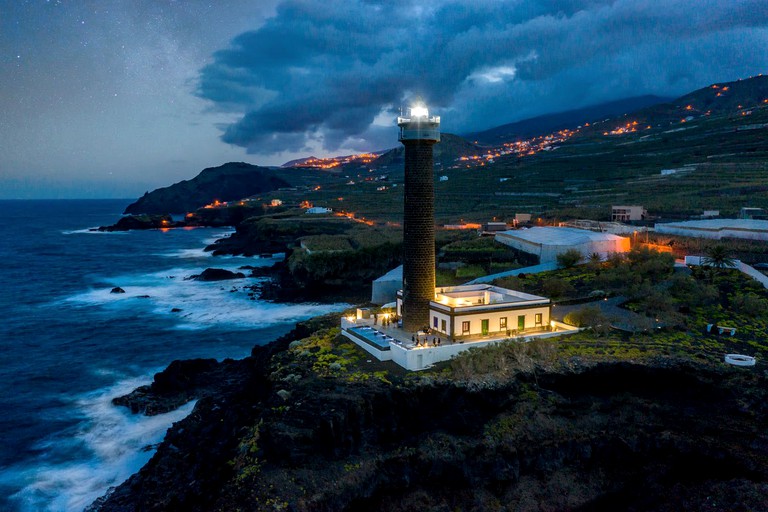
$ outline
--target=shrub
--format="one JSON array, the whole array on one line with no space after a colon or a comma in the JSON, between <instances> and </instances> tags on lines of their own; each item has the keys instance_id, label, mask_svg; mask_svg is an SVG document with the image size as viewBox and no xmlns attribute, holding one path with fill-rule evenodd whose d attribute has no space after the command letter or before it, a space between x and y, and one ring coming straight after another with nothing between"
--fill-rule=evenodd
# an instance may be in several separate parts
<instances>
[{"instance_id":1,"label":"shrub","mask_svg":"<svg viewBox=\"0 0 768 512\"><path fill-rule=\"evenodd\" d=\"M761 316L768 312L768 301L753 293L737 293L731 300L731 307L738 312L754 316Z\"/></svg>"},{"instance_id":2,"label":"shrub","mask_svg":"<svg viewBox=\"0 0 768 512\"><path fill-rule=\"evenodd\" d=\"M544 280L541 285L543 293L550 298L556 299L565 296L574 292L575 288L567 281L563 279L553 277Z\"/></svg>"},{"instance_id":3,"label":"shrub","mask_svg":"<svg viewBox=\"0 0 768 512\"><path fill-rule=\"evenodd\" d=\"M578 250L574 249L569 249L564 252L557 255L557 263L560 268L570 268L574 266L579 263L582 259L582 254Z\"/></svg>"},{"instance_id":4,"label":"shrub","mask_svg":"<svg viewBox=\"0 0 768 512\"><path fill-rule=\"evenodd\" d=\"M594 306L587 306L571 312L565 315L564 320L565 323L579 327L593 327L607 323L608 319L598 307Z\"/></svg>"}]
</instances>

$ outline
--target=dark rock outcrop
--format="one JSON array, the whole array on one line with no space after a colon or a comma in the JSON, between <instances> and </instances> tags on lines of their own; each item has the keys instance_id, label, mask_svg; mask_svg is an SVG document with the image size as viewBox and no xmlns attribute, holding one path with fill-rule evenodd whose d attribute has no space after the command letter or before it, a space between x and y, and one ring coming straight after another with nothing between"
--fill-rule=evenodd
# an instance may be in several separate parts
<instances>
[{"instance_id":1,"label":"dark rock outcrop","mask_svg":"<svg viewBox=\"0 0 768 512\"><path fill-rule=\"evenodd\" d=\"M225 269L213 268L207 268L200 274L191 276L188 278L200 281L218 281L244 278L245 274L238 272L233 272Z\"/></svg>"},{"instance_id":2,"label":"dark rock outcrop","mask_svg":"<svg viewBox=\"0 0 768 512\"><path fill-rule=\"evenodd\" d=\"M126 293L124 289L120 287L115 287L111 289L110 293L115 294L122 294Z\"/></svg>"},{"instance_id":3,"label":"dark rock outcrop","mask_svg":"<svg viewBox=\"0 0 768 512\"><path fill-rule=\"evenodd\" d=\"M191 400L224 392L244 376L244 361L226 360L220 363L213 359L193 359L195 360L174 361L162 372L155 374L153 383L136 389L130 394L113 399L113 404L127 407L134 413L142 413L150 416L165 413L175 409Z\"/></svg>"},{"instance_id":4,"label":"dark rock outcrop","mask_svg":"<svg viewBox=\"0 0 768 512\"><path fill-rule=\"evenodd\" d=\"M290 335L273 345L254 349L252 357L237 363L236 380L201 399L191 415L173 427L150 462L99 505L99 511L152 510L214 511L219 510L371 511L450 510L718 510L766 510L768 505L768 454L766 380L764 375L681 364L653 367L623 363L598 365L592 368L521 374L509 381L480 390L449 380L404 380L391 384L374 378L361 380L318 378L284 353ZM188 389L193 379L175 370L156 381L158 393ZM216 363L200 361L191 373L214 375Z\"/></svg>"},{"instance_id":5,"label":"dark rock outcrop","mask_svg":"<svg viewBox=\"0 0 768 512\"><path fill-rule=\"evenodd\" d=\"M110 226L102 226L93 230L94 231L108 232L153 229L163 229L167 228L180 227L185 224L181 222L175 222L170 215L127 215L118 220L118 222Z\"/></svg>"},{"instance_id":6,"label":"dark rock outcrop","mask_svg":"<svg viewBox=\"0 0 768 512\"><path fill-rule=\"evenodd\" d=\"M125 214L152 213L179 213L192 212L215 200L224 201L238 200L253 195L289 186L287 182L273 174L270 169L240 162L231 162L221 166L205 169L193 179L184 181L146 193L139 199L126 208Z\"/></svg>"}]
</instances>

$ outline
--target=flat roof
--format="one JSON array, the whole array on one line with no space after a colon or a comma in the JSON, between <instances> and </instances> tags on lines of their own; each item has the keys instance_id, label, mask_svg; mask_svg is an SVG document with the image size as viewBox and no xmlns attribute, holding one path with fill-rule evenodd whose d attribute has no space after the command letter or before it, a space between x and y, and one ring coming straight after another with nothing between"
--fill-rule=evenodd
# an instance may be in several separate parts
<instances>
[{"instance_id":1,"label":"flat roof","mask_svg":"<svg viewBox=\"0 0 768 512\"><path fill-rule=\"evenodd\" d=\"M727 229L753 231L768 231L768 220L746 219L730 219L720 218L718 219L710 219L686 221L657 224L654 226L658 230L660 226L662 230L666 227L682 229L704 230L711 231L718 231Z\"/></svg>"},{"instance_id":2,"label":"flat roof","mask_svg":"<svg viewBox=\"0 0 768 512\"><path fill-rule=\"evenodd\" d=\"M487 284L474 284L458 286L446 286L435 288L435 299L430 302L430 306L437 309L448 308L453 310L472 311L481 311L501 308L512 305L542 305L551 303L548 298L521 292Z\"/></svg>"},{"instance_id":3,"label":"flat roof","mask_svg":"<svg viewBox=\"0 0 768 512\"><path fill-rule=\"evenodd\" d=\"M521 239L528 242L545 245L576 245L593 242L604 241L611 241L625 238L613 234L568 227L534 227L528 229L512 230L504 231L496 234L496 236Z\"/></svg>"},{"instance_id":4,"label":"flat roof","mask_svg":"<svg viewBox=\"0 0 768 512\"><path fill-rule=\"evenodd\" d=\"M401 265L391 270L385 274L374 280L374 282L401 281L402 281L403 277L403 266Z\"/></svg>"}]
</instances>

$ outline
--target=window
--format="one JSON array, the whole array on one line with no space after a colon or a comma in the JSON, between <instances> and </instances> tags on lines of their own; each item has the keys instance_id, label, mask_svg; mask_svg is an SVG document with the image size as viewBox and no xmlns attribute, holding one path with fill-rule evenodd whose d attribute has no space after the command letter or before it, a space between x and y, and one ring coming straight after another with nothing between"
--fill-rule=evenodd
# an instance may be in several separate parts
<instances>
[{"instance_id":1,"label":"window","mask_svg":"<svg viewBox=\"0 0 768 512\"><path fill-rule=\"evenodd\" d=\"M542 323L542 313L536 313L535 316L535 324L537 325L541 325Z\"/></svg>"},{"instance_id":2,"label":"window","mask_svg":"<svg viewBox=\"0 0 768 512\"><path fill-rule=\"evenodd\" d=\"M469 334L470 330L470 321L463 321L462 324L462 334Z\"/></svg>"},{"instance_id":3,"label":"window","mask_svg":"<svg viewBox=\"0 0 768 512\"><path fill-rule=\"evenodd\" d=\"M441 322L441 331L443 332L447 332L447 324L445 319L442 319Z\"/></svg>"},{"instance_id":4,"label":"window","mask_svg":"<svg viewBox=\"0 0 768 512\"><path fill-rule=\"evenodd\" d=\"M438 317L434 316L433 317L433 327L436 329L438 326Z\"/></svg>"},{"instance_id":5,"label":"window","mask_svg":"<svg viewBox=\"0 0 768 512\"><path fill-rule=\"evenodd\" d=\"M499 325L502 330L507 328L507 317L501 317L499 321L500 322Z\"/></svg>"}]
</instances>

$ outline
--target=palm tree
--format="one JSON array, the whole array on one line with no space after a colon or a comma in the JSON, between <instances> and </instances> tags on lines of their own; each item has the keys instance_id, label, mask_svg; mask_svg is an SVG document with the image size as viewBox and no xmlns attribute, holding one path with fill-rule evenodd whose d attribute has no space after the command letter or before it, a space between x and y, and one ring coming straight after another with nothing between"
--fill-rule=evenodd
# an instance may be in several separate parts
<instances>
[{"instance_id":1,"label":"palm tree","mask_svg":"<svg viewBox=\"0 0 768 512\"><path fill-rule=\"evenodd\" d=\"M715 245L708 249L705 256L701 260L701 265L719 269L732 268L736 266L736 260L732 258L728 249L722 245Z\"/></svg>"},{"instance_id":2,"label":"palm tree","mask_svg":"<svg viewBox=\"0 0 768 512\"><path fill-rule=\"evenodd\" d=\"M708 249L705 256L701 258L701 265L708 268L707 279L710 282L714 282L715 276L721 274L725 268L731 268L736 266L736 260L731 257L727 248L722 245L715 245Z\"/></svg>"}]
</instances>

